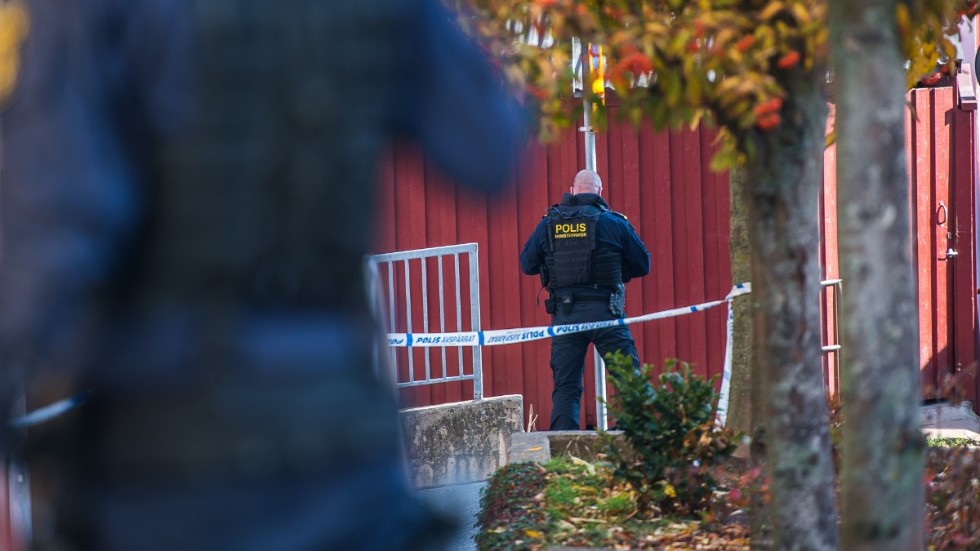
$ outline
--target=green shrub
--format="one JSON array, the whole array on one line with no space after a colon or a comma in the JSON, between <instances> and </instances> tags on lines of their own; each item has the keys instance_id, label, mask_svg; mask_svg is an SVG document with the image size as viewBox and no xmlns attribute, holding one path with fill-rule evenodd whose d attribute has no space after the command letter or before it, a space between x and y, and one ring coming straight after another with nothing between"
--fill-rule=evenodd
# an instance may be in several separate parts
<instances>
[{"instance_id":1,"label":"green shrub","mask_svg":"<svg viewBox=\"0 0 980 551\"><path fill-rule=\"evenodd\" d=\"M711 381L698 377L687 363L668 360L663 373L651 384L651 366L645 365L639 370L635 369L629 357L621 354L612 354L606 357L612 385L616 390L608 405L629 445L622 449L606 434L607 452L616 470L616 475L626 480L637 493L637 504L642 510L655 506L667 513L693 515L705 509L717 484L711 473L712 467L735 450L735 435L729 430L715 425L715 406L717 394Z\"/></svg>"},{"instance_id":2,"label":"green shrub","mask_svg":"<svg viewBox=\"0 0 980 551\"><path fill-rule=\"evenodd\" d=\"M965 437L937 437L935 438L928 438L927 441L929 447L944 447L951 448L969 446L980 446L980 442L971 438Z\"/></svg>"}]
</instances>

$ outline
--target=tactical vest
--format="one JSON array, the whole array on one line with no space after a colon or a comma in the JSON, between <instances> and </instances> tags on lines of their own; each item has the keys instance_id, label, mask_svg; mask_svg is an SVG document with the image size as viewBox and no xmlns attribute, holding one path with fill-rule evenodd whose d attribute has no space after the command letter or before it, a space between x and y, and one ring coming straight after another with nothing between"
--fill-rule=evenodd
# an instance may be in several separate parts
<instances>
[{"instance_id":1,"label":"tactical vest","mask_svg":"<svg viewBox=\"0 0 980 551\"><path fill-rule=\"evenodd\" d=\"M574 285L591 285L615 289L622 281L622 257L620 253L612 250L596 248L598 218L609 209L603 207L591 205L576 207L557 205L550 208L548 214L549 250L545 257L547 277L547 286L551 291Z\"/></svg>"},{"instance_id":2,"label":"tactical vest","mask_svg":"<svg viewBox=\"0 0 980 551\"><path fill-rule=\"evenodd\" d=\"M138 247L140 270L134 292L141 301L186 304L212 303L256 307L367 310L361 263L371 244L377 158L391 124L390 95L397 92L404 53L406 26L400 21L409 2L374 0L331 2L327 10L322 0L271 2L263 0L197 1L195 5L196 39L193 61L196 65L190 128L164 144L157 185L153 186L145 240Z\"/></svg>"}]
</instances>

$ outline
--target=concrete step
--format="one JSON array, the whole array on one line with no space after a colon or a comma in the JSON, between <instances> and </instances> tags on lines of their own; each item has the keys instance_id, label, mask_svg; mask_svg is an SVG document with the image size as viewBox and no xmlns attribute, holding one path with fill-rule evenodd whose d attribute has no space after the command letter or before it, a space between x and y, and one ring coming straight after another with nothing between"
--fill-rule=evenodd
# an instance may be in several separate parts
<instances>
[{"instance_id":1,"label":"concrete step","mask_svg":"<svg viewBox=\"0 0 980 551\"><path fill-rule=\"evenodd\" d=\"M410 479L416 489L484 481L497 469L506 463L506 452L511 434L523 431L522 419L523 401L521 395L509 395L478 400L401 410L400 417Z\"/></svg>"},{"instance_id":2,"label":"concrete step","mask_svg":"<svg viewBox=\"0 0 980 551\"><path fill-rule=\"evenodd\" d=\"M923 431L929 438L969 438L980 441L980 418L974 413L972 403L967 400L956 405L952 405L944 403L921 406L920 411L920 420Z\"/></svg>"}]
</instances>

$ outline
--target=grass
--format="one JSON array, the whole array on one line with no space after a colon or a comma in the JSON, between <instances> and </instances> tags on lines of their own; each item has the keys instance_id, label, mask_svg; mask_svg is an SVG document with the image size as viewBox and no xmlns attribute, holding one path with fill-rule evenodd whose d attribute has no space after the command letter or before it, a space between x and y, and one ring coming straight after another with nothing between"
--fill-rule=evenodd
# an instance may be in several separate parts
<instances>
[{"instance_id":1,"label":"grass","mask_svg":"<svg viewBox=\"0 0 980 551\"><path fill-rule=\"evenodd\" d=\"M483 492L478 523L477 548L482 551L542 550L551 547L572 547L677 551L693 549L723 551L749 549L749 536L746 512L738 508L748 502L746 493L753 490L744 481L744 465L734 460L718 470L716 478L720 484L708 511L696 518L662 515L655 511L645 516L638 512L634 494L628 486L615 478L611 467L601 462L590 463L571 457L553 459L544 465L526 463L507 465L496 472ZM926 523L930 550L948 551L980 548L980 450L972 446L972 439L930 439L930 448L926 456Z\"/></svg>"},{"instance_id":2,"label":"grass","mask_svg":"<svg viewBox=\"0 0 980 551\"><path fill-rule=\"evenodd\" d=\"M928 438L928 447L944 447L949 448L969 446L980 446L980 442L970 438L962 437L938 437L936 438Z\"/></svg>"},{"instance_id":3,"label":"grass","mask_svg":"<svg viewBox=\"0 0 980 551\"><path fill-rule=\"evenodd\" d=\"M743 549L747 546L746 528L740 524L720 522L711 518L674 518L639 515L633 492L624 484L616 480L611 467L600 463L592 464L576 458L555 458L543 466L527 464L508 465L498 471L484 491L477 540L478 549L488 551L535 550L553 546L664 549Z\"/></svg>"}]
</instances>

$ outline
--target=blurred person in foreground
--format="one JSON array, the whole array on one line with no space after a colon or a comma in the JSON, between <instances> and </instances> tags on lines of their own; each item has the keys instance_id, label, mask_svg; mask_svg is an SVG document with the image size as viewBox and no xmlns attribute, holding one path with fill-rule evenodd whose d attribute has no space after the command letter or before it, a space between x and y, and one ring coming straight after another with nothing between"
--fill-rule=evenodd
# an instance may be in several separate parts
<instances>
[{"instance_id":1,"label":"blurred person in foreground","mask_svg":"<svg viewBox=\"0 0 980 551\"><path fill-rule=\"evenodd\" d=\"M0 100L0 362L0 404L6 412L19 389L65 378L93 393L88 403L58 421L37 452L54 456L59 488L52 532L38 526L38 547L108 551L437 549L441 523L414 500L401 465L394 395L373 374L370 350L377 336L366 298L362 262L373 241L376 159L393 137L413 137L450 177L482 191L498 190L508 178L522 138L519 112L504 96L478 50L456 31L451 15L427 0L124 0L0 0L24 19L15 48L16 80ZM24 434L4 426L0 443L8 454L24 440Z\"/></svg>"}]
</instances>

